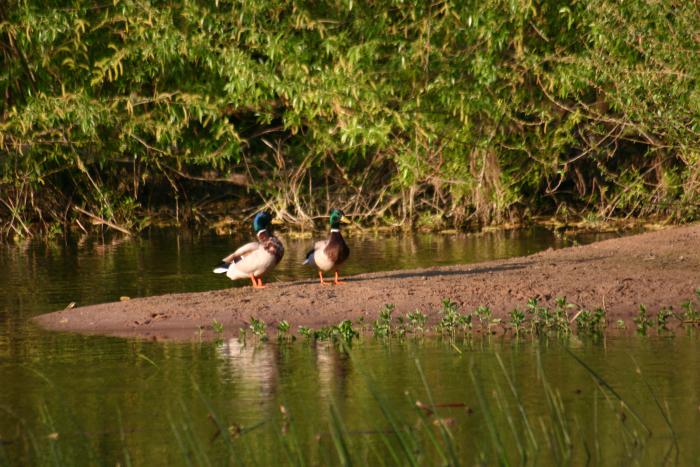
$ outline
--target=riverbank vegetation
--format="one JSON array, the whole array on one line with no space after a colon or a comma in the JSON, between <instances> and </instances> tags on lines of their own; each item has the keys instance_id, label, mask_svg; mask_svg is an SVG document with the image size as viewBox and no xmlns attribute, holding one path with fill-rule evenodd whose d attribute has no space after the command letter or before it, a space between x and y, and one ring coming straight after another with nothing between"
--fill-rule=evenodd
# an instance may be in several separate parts
<instances>
[{"instance_id":1,"label":"riverbank vegetation","mask_svg":"<svg viewBox=\"0 0 700 467\"><path fill-rule=\"evenodd\" d=\"M41 232L57 234L95 224L133 233L153 223L210 224L228 215L238 219L265 205L286 223L309 226L333 204L364 224L463 229L502 223L519 223L540 215L595 221L636 216L680 223L700 217L700 66L697 60L699 18L695 4L684 2L537 2L527 1L356 2L348 0L318 2L232 1L62 1L8 0L0 5L0 223L3 235L25 237Z\"/></svg>"},{"instance_id":2,"label":"riverbank vegetation","mask_svg":"<svg viewBox=\"0 0 700 467\"><path fill-rule=\"evenodd\" d=\"M680 304L680 309L674 310L673 306L662 307L655 313L642 304L631 320L610 320L604 307L589 310L569 302L563 297L558 297L552 307L541 304L536 297L531 298L524 307L516 307L507 314L507 318L496 318L488 306L482 305L471 311L462 311L456 303L449 299L444 299L440 311L426 314L417 309L402 316L394 316L395 306L387 303L379 313L377 319L371 322L344 320L338 324L314 329L304 326L298 326L297 334L308 341L327 341L349 345L363 335L370 335L378 339L435 336L451 339L468 339L478 335L492 335L509 336L515 338L556 336L566 338L573 336L602 336L610 330L623 333L633 329L637 335L644 336L652 329L659 335L672 335L675 330L691 330L700 325L700 287L695 292L696 300L687 300ZM268 342L267 324L263 321L251 316L249 326L240 329L238 338L244 342L249 334L260 342ZM290 333L290 323L284 320L277 324L277 342L281 343L296 340L296 336ZM217 339L222 339L225 330L222 325L215 321L211 327Z\"/></svg>"}]
</instances>

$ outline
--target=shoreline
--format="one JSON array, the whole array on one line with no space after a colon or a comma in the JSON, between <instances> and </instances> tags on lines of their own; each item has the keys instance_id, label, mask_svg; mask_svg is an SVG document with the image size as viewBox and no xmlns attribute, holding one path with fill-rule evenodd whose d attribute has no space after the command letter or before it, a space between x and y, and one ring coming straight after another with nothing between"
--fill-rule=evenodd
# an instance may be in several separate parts
<instances>
[{"instance_id":1,"label":"shoreline","mask_svg":"<svg viewBox=\"0 0 700 467\"><path fill-rule=\"evenodd\" d=\"M553 307L556 297L565 296L569 302L586 309L604 307L610 321L623 320L630 323L642 303L654 314L661 307L673 306L677 311L682 302L693 299L700 282L700 223L684 226L555 250L551 249L528 256L470 264L370 273L347 277L345 285L321 287L316 280L271 283L263 290L255 290L248 286L203 292L162 295L74 308L37 316L32 320L48 330L152 339L191 340L201 336L211 337L213 322L221 323L225 335L237 334L239 329L247 326L252 317L264 321L270 329L282 320L288 321L295 332L299 325L314 328L337 324L346 319L374 321L385 304L395 304L395 317L418 309L428 316L428 325L437 322L443 299L451 299L464 313L484 304L492 309L494 318L506 319L513 307L523 308L531 297L539 297L541 305Z\"/></svg>"}]
</instances>

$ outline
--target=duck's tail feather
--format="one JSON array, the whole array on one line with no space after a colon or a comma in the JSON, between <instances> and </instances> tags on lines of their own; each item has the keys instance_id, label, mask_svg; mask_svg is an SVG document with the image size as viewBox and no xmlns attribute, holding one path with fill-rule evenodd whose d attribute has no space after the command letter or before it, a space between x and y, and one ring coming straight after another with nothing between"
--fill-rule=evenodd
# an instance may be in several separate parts
<instances>
[{"instance_id":1,"label":"duck's tail feather","mask_svg":"<svg viewBox=\"0 0 700 467\"><path fill-rule=\"evenodd\" d=\"M306 265L315 265L314 258L315 249L312 249L308 252L307 252L305 261L301 264Z\"/></svg>"},{"instance_id":2,"label":"duck's tail feather","mask_svg":"<svg viewBox=\"0 0 700 467\"><path fill-rule=\"evenodd\" d=\"M230 265L230 264L225 262L221 262L213 271L213 272L218 274L225 273L227 272Z\"/></svg>"}]
</instances>

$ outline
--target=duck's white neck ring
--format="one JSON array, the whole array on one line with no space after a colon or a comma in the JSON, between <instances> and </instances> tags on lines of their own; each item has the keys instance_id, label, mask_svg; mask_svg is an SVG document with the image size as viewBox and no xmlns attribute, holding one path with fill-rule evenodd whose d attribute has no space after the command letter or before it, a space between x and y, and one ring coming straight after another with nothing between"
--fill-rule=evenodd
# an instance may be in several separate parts
<instances>
[{"instance_id":1,"label":"duck's white neck ring","mask_svg":"<svg viewBox=\"0 0 700 467\"><path fill-rule=\"evenodd\" d=\"M336 233L340 231L339 229L331 229L330 232L332 233Z\"/></svg>"},{"instance_id":2,"label":"duck's white neck ring","mask_svg":"<svg viewBox=\"0 0 700 467\"><path fill-rule=\"evenodd\" d=\"M256 234L258 236L260 236L263 232L267 232L267 229L263 229L259 230Z\"/></svg>"}]
</instances>

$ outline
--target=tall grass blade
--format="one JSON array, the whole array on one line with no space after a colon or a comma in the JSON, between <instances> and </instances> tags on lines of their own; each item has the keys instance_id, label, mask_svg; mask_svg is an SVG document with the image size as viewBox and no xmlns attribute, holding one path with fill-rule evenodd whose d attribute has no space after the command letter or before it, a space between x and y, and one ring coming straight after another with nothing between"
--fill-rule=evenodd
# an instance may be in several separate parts
<instances>
[{"instance_id":1,"label":"tall grass blade","mask_svg":"<svg viewBox=\"0 0 700 467\"><path fill-rule=\"evenodd\" d=\"M341 420L340 416L334 403L332 401L329 408L331 416L330 429L331 427L331 434L341 465L349 467L352 466L350 451L348 448L347 439L347 432Z\"/></svg>"},{"instance_id":2,"label":"tall grass blade","mask_svg":"<svg viewBox=\"0 0 700 467\"><path fill-rule=\"evenodd\" d=\"M428 418L423 410L415 404L415 401L409 400L409 403L412 403L415 411L420 421L424 432L432 444L434 446L444 465L448 465L449 463L448 459L444 451L443 446L439 442L435 434L430 425Z\"/></svg>"},{"instance_id":3,"label":"tall grass blade","mask_svg":"<svg viewBox=\"0 0 700 467\"><path fill-rule=\"evenodd\" d=\"M169 411L167 414L168 421L171 428L171 431L175 439L177 445L180 450L181 454L181 460L185 462L189 466L195 466L192 462L191 456L189 451L185 445L184 441L180 435L180 433L177 424Z\"/></svg>"},{"instance_id":4,"label":"tall grass blade","mask_svg":"<svg viewBox=\"0 0 700 467\"><path fill-rule=\"evenodd\" d=\"M601 386L605 388L621 403L628 408L635 418L642 426L649 435L653 434L651 430L638 413L633 407L631 407L621 395L595 371L581 359L577 356L569 349L566 347L562 348L597 381Z\"/></svg>"},{"instance_id":5,"label":"tall grass blade","mask_svg":"<svg viewBox=\"0 0 700 467\"><path fill-rule=\"evenodd\" d=\"M488 402L484 394L482 385L474 371L474 365L472 360L469 369L470 377L473 383L480 407L481 407L490 437L498 458L499 464L504 465L509 465L509 463L505 450L498 433L498 429L491 413Z\"/></svg>"},{"instance_id":6,"label":"tall grass blade","mask_svg":"<svg viewBox=\"0 0 700 467\"><path fill-rule=\"evenodd\" d=\"M670 418L670 413L666 410L663 407L648 381L644 376L641 369L633 355L628 354L635 365L637 373L651 395L654 402L668 427L672 437L672 448L675 448L676 452L676 463L678 460L679 453L680 451L678 441L678 437Z\"/></svg>"},{"instance_id":7,"label":"tall grass blade","mask_svg":"<svg viewBox=\"0 0 700 467\"><path fill-rule=\"evenodd\" d=\"M439 423L439 427L441 435L450 456L450 464L456 466L460 465L459 459L455 452L453 444L453 438L451 433L443 423ZM415 358L415 364L421 378L422 383L427 395L431 407L435 407L435 403L426 378L419 360Z\"/></svg>"},{"instance_id":8,"label":"tall grass blade","mask_svg":"<svg viewBox=\"0 0 700 467\"><path fill-rule=\"evenodd\" d=\"M55 430L55 426L49 412L46 404L42 404L40 411L42 421L47 429L47 440L49 447L49 451L53 465L58 466L64 465L58 443L60 439L60 434Z\"/></svg>"},{"instance_id":9,"label":"tall grass blade","mask_svg":"<svg viewBox=\"0 0 700 467\"><path fill-rule=\"evenodd\" d=\"M119 427L119 432L120 440L122 447L122 451L124 462L125 467L132 467L131 457L127 446L123 423L122 419L122 415L120 410L117 406L117 415Z\"/></svg>"},{"instance_id":10,"label":"tall grass blade","mask_svg":"<svg viewBox=\"0 0 700 467\"><path fill-rule=\"evenodd\" d=\"M536 452L538 449L538 445L528 417L523 405L521 398L514 384L507 371L499 353L495 353L495 356L513 396L527 432L529 440Z\"/></svg>"},{"instance_id":11,"label":"tall grass blade","mask_svg":"<svg viewBox=\"0 0 700 467\"><path fill-rule=\"evenodd\" d=\"M207 409L209 416L216 426L221 438L223 438L229 452L229 458L235 461L238 457L238 453L229 433L227 426L219 419L209 401L205 398L197 384L193 380L193 386L200 399ZM247 432L255 429L258 425L248 428ZM262 425L264 422L260 422Z\"/></svg>"},{"instance_id":12,"label":"tall grass blade","mask_svg":"<svg viewBox=\"0 0 700 467\"><path fill-rule=\"evenodd\" d=\"M373 379L368 372L362 371L361 373L373 398L377 403L384 417L389 423L391 428L395 434L404 457L404 461L400 461L398 455L391 446L390 440L383 434L382 439L397 463L397 465L405 465L418 466L418 460L416 456L414 447L418 445L417 441L410 430L403 426L394 415L386 402L377 389ZM348 357L355 363L357 363L352 351L348 349Z\"/></svg>"}]
</instances>

